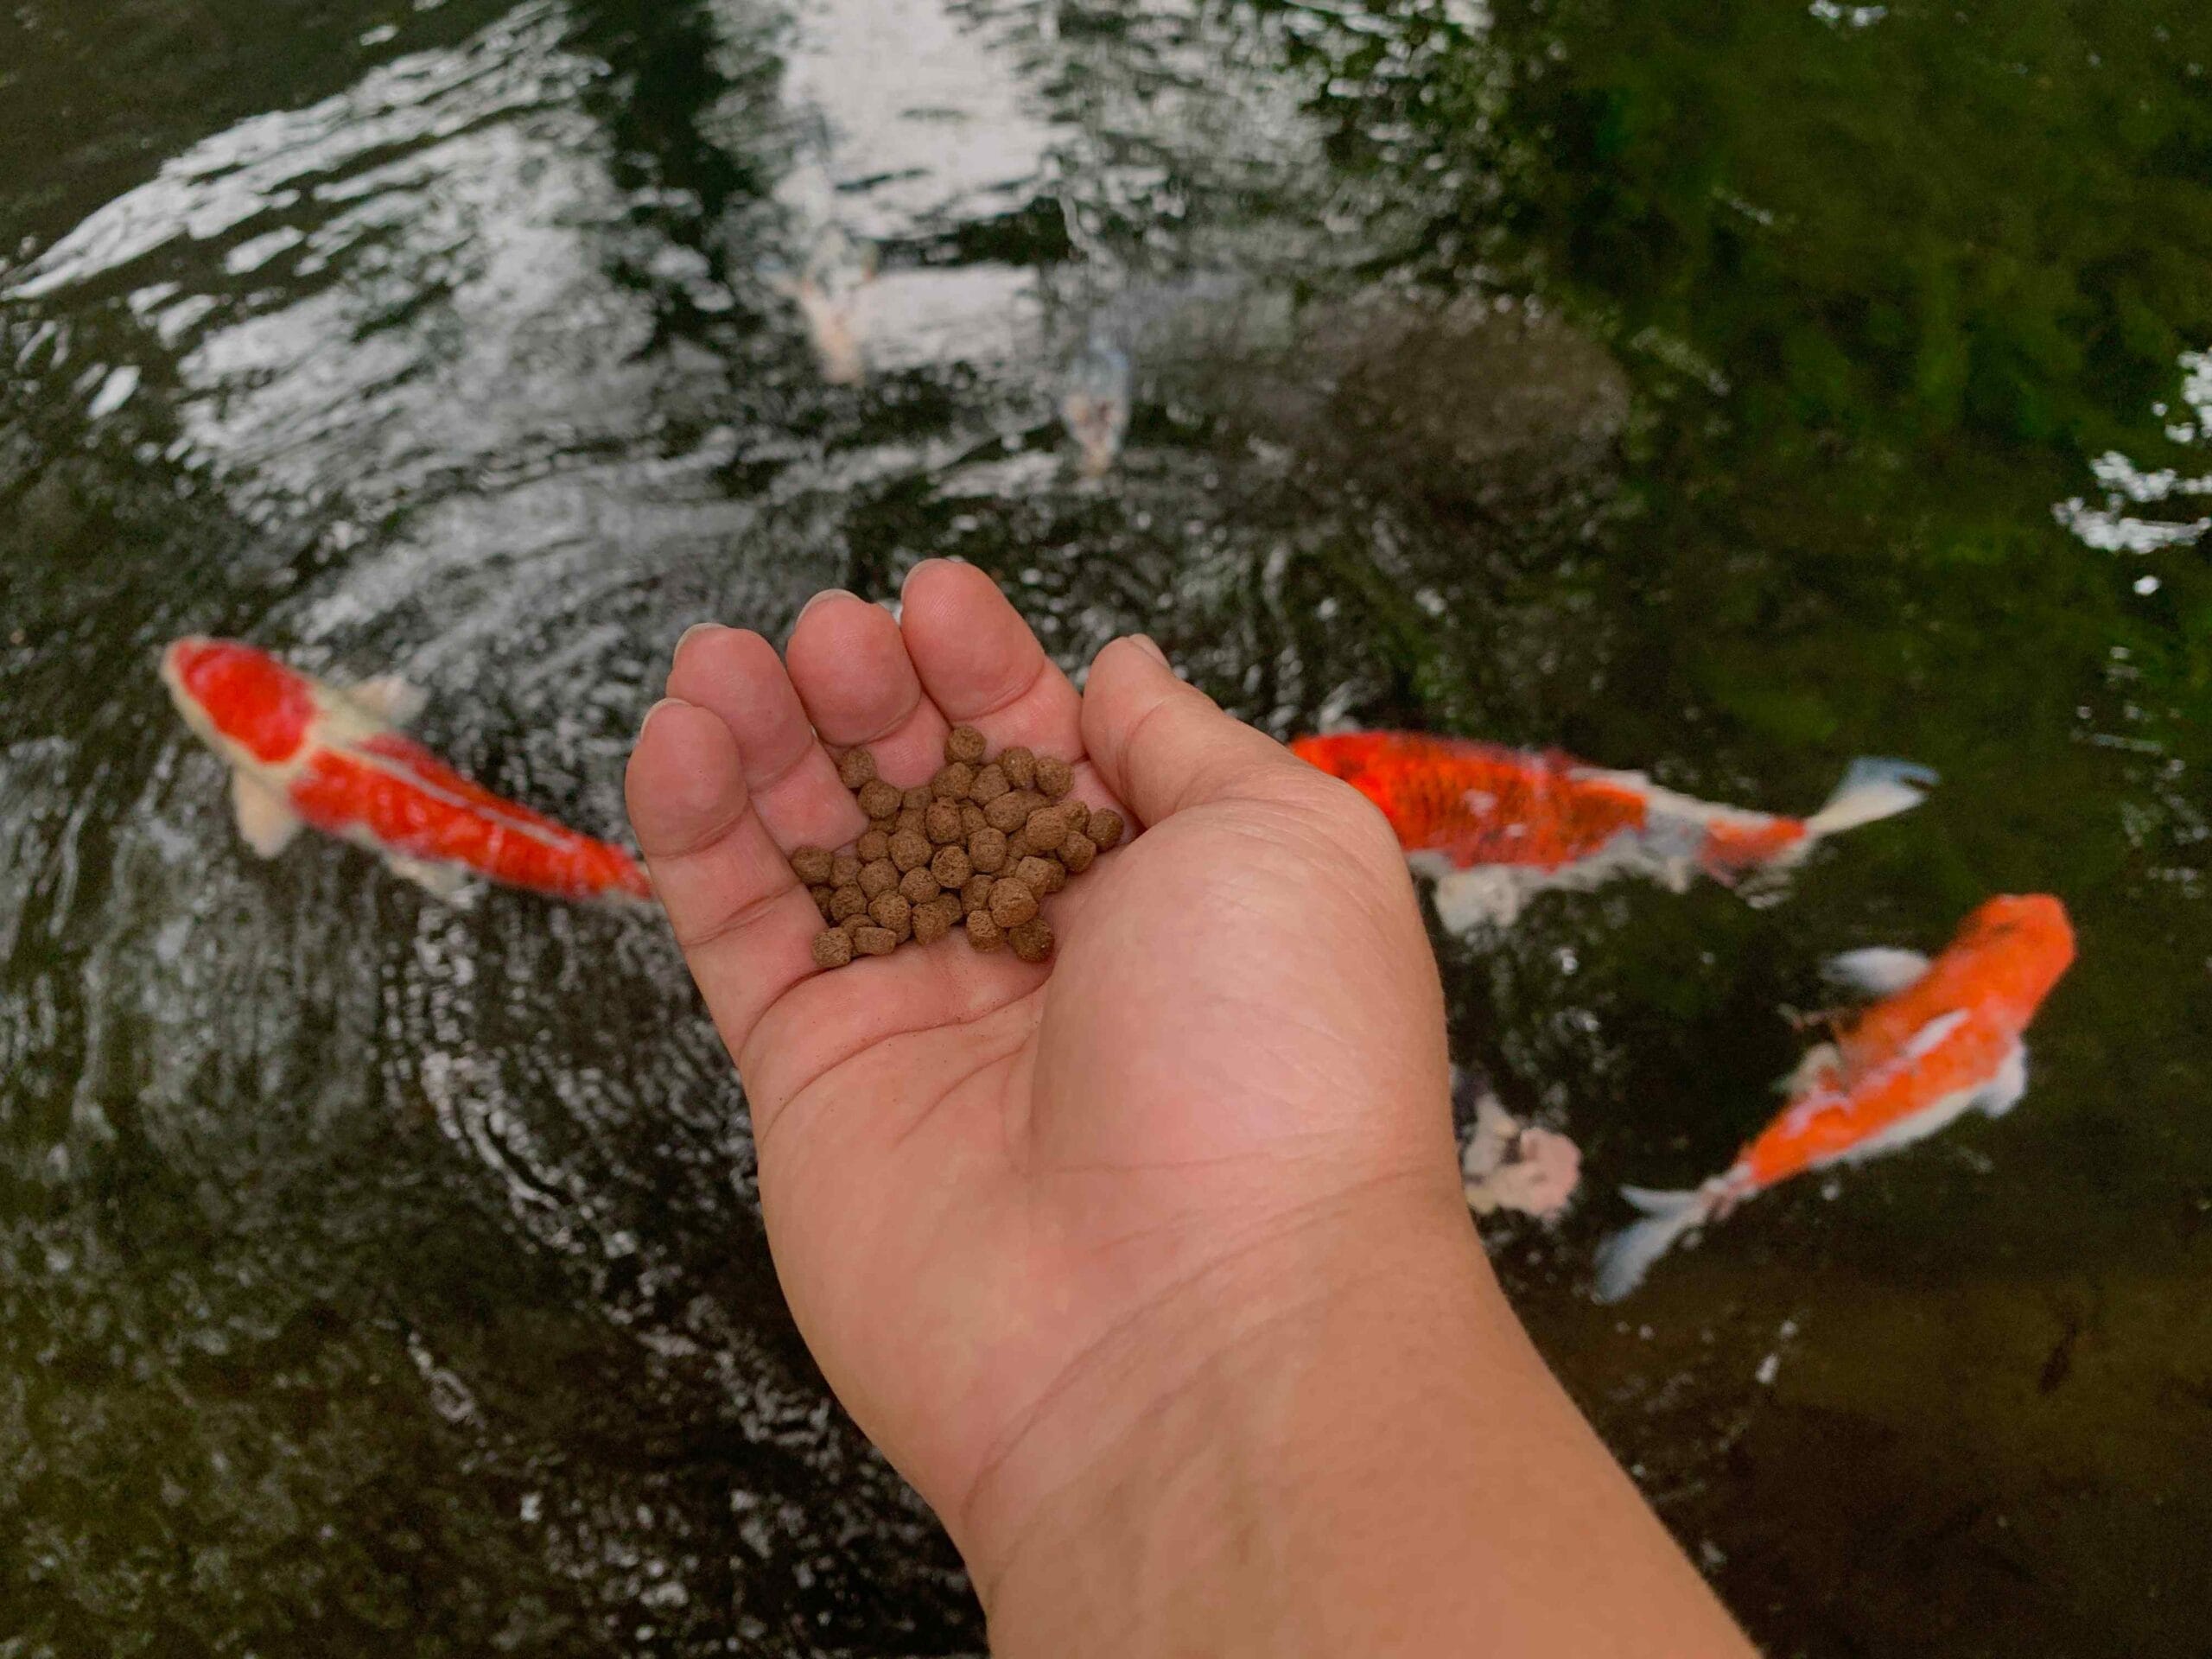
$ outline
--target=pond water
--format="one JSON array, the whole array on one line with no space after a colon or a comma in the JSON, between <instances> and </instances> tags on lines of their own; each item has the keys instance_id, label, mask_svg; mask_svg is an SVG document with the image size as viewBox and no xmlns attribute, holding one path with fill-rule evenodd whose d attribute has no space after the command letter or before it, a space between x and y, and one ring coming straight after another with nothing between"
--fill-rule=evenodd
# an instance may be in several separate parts
<instances>
[{"instance_id":1,"label":"pond water","mask_svg":"<svg viewBox=\"0 0 2212 1659\"><path fill-rule=\"evenodd\" d=\"M981 1618L935 1523L831 1405L781 1306L758 1221L744 1099L657 921L499 893L455 910L325 840L260 864L232 831L220 769L169 711L153 656L179 632L239 634L333 677L401 671L430 692L425 739L498 790L619 837L623 756L680 630L705 615L780 632L818 586L887 594L917 558L957 554L994 572L1068 664L1141 626L1225 704L1283 736L1346 719L1560 746L1708 798L1803 812L1859 753L1909 755L1945 775L1927 807L1825 849L1778 903L1630 886L1540 899L1503 943L1440 940L1459 1056L1584 1146L1592 1184L1562 1227L1493 1227L1498 1267L1548 1355L1719 1591L1774 1655L2202 1653L2212 1605L2212 15L2188 0L1850 6L1792 0L15 0L0 27L0 1655L973 1653ZM1748 1208L1617 1308L1588 1300L1591 1248L1624 1215L1611 1185L1694 1182L1764 1120L1827 954L1872 944L1933 949L1984 895L2061 893L2082 956L2035 1028L2024 1107L1833 1183L1801 1182ZM874 245L863 385L826 385L779 281L830 233ZM1061 367L1098 335L1134 365L1135 412L1118 468L1088 482L1054 416Z\"/></svg>"}]
</instances>

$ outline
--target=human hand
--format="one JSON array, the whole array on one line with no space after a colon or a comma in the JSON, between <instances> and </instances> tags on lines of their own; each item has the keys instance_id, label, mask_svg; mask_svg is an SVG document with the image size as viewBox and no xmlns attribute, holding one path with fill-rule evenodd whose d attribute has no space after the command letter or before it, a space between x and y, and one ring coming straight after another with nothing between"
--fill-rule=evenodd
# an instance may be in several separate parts
<instances>
[{"instance_id":1,"label":"human hand","mask_svg":"<svg viewBox=\"0 0 2212 1659\"><path fill-rule=\"evenodd\" d=\"M910 575L899 618L846 594L823 594L799 619L785 663L760 635L718 627L689 633L630 763L629 808L659 893L748 1091L770 1242L793 1314L838 1397L943 1517L969 1563L1001 1643L1079 1651L1065 1621L1093 1592L1097 1618L1145 1623L1135 1579L1213 1573L1220 1535L1256 1522L1245 1509L1395 1467L1357 1433L1365 1416L1463 1411L1471 1344L1510 1387L1549 1387L1497 1301L1465 1216L1451 1138L1441 993L1402 855L1372 807L1179 682L1148 640L1109 645L1079 695L984 574L933 561ZM798 845L844 846L864 825L825 748L866 743L893 784L925 781L952 723L1077 762L1077 795L1145 828L1050 903L1058 958L1037 966L949 941L822 974L810 955L821 918L786 861ZM1354 1602L1412 1596L1392 1580L1431 1566L1405 1548L1350 1589ZM1323 1429L1349 1435L1350 1463L1305 1468ZM1121 1541L1110 1571L1080 1558L1109 1533ZM1339 1527L1362 1500L1339 1491L1328 1518Z\"/></svg>"}]
</instances>

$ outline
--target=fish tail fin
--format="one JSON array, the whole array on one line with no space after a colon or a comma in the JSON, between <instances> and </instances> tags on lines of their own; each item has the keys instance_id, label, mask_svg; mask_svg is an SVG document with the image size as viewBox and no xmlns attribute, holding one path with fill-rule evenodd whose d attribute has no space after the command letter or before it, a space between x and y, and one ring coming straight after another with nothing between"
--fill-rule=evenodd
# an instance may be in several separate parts
<instances>
[{"instance_id":1,"label":"fish tail fin","mask_svg":"<svg viewBox=\"0 0 2212 1659\"><path fill-rule=\"evenodd\" d=\"M1624 1186L1620 1194L1645 1217L1602 1243L1596 1255L1596 1300L1604 1304L1621 1300L1638 1286L1652 1265L1683 1236L1699 1229L1717 1212L1718 1204L1709 1186L1689 1190L1661 1192Z\"/></svg>"},{"instance_id":2,"label":"fish tail fin","mask_svg":"<svg viewBox=\"0 0 2212 1659\"><path fill-rule=\"evenodd\" d=\"M1927 789L1938 782L1937 774L1923 766L1892 759L1861 758L1853 761L1827 802L1806 822L1808 842L1907 811L1923 802Z\"/></svg>"}]
</instances>

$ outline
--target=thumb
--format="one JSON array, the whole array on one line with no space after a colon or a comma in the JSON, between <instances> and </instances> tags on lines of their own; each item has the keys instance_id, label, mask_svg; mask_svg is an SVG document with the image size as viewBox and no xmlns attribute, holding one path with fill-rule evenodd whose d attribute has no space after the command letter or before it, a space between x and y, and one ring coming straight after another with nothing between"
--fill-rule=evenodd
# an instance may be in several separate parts
<instances>
[{"instance_id":1,"label":"thumb","mask_svg":"<svg viewBox=\"0 0 2212 1659\"><path fill-rule=\"evenodd\" d=\"M1146 824L1156 823L1182 810L1207 802L1264 791L1273 781L1299 781L1311 771L1279 743L1224 712L1205 693L1177 678L1154 642L1139 634L1108 644L1094 661L1084 690L1081 718L1085 752L1107 787Z\"/></svg>"}]
</instances>

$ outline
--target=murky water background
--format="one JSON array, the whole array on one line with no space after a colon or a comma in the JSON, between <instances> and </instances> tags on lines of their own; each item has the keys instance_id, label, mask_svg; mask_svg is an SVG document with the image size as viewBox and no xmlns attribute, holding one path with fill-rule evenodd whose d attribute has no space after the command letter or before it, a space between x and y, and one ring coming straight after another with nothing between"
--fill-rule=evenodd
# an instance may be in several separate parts
<instances>
[{"instance_id":1,"label":"murky water background","mask_svg":"<svg viewBox=\"0 0 2212 1659\"><path fill-rule=\"evenodd\" d=\"M498 893L456 912L319 839L264 867L232 834L219 769L168 712L151 659L179 632L239 633L334 676L401 670L432 693L423 735L494 788L615 836L625 750L682 627L706 614L779 632L819 585L887 593L916 558L957 553L998 575L1069 663L1142 626L1239 712L1284 734L1343 717L1559 744L1707 796L1802 811L1858 752L1909 754L1946 773L1929 807L1838 843L1775 906L1623 887L1541 901L1502 948L1442 943L1458 1054L1585 1143L1594 1191L1560 1231L1497 1231L1499 1265L1553 1359L1724 1594L1777 1655L2201 1653L2212 1467L2212 917L2207 912L2212 377L2184 353L2212 343L2212 28L2179 0L2002 8L1481 0L835 0L797 8L744 0L25 0L0 22L0 1654L967 1653L981 1624L934 1523L831 1407L780 1306L756 1216L744 1102L654 922ZM1866 1172L1763 1199L1613 1311L1583 1295L1614 1182L1686 1185L1764 1119L1825 954L1872 942L1931 948L1989 891L2056 890L2075 911L2084 956L2036 1029L2024 1107ZM832 226L880 247L866 386L824 387L776 281ZM1057 365L1100 331L1130 352L1140 396L1122 470L1085 486L1053 420Z\"/></svg>"}]
</instances>

